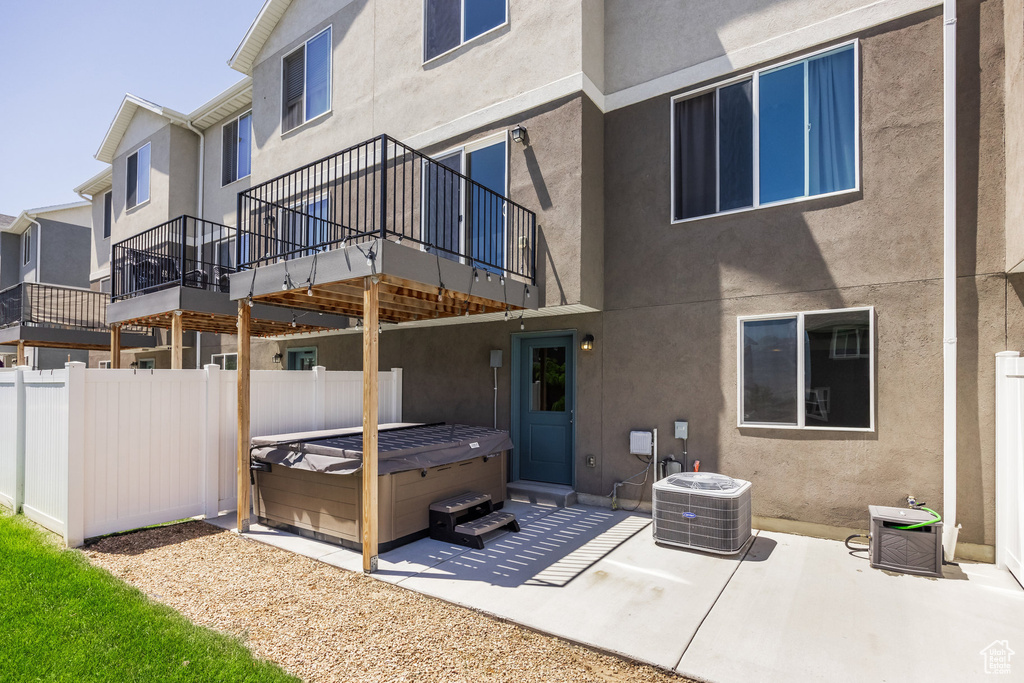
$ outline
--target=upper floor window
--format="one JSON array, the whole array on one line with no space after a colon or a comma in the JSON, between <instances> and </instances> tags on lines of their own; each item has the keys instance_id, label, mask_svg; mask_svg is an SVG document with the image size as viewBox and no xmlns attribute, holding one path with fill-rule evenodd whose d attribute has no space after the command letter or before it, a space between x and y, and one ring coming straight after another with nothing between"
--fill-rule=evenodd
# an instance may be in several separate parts
<instances>
[{"instance_id":1,"label":"upper floor window","mask_svg":"<svg viewBox=\"0 0 1024 683\"><path fill-rule=\"evenodd\" d=\"M111 234L112 218L112 192L108 192L104 194L103 203L103 239L109 238Z\"/></svg>"},{"instance_id":2,"label":"upper floor window","mask_svg":"<svg viewBox=\"0 0 1024 683\"><path fill-rule=\"evenodd\" d=\"M27 265L31 259L31 248L32 228L30 227L25 230L22 236L23 258L23 265Z\"/></svg>"},{"instance_id":3,"label":"upper floor window","mask_svg":"<svg viewBox=\"0 0 1024 683\"><path fill-rule=\"evenodd\" d=\"M503 25L507 22L507 0L425 0L424 13L424 62L437 57L486 32Z\"/></svg>"},{"instance_id":4,"label":"upper floor window","mask_svg":"<svg viewBox=\"0 0 1024 683\"><path fill-rule=\"evenodd\" d=\"M130 209L148 201L150 197L150 169L151 145L148 143L127 157L126 167L126 207Z\"/></svg>"},{"instance_id":5,"label":"upper floor window","mask_svg":"<svg viewBox=\"0 0 1024 683\"><path fill-rule=\"evenodd\" d=\"M869 430L874 428L874 316L870 307L739 318L739 426L758 427Z\"/></svg>"},{"instance_id":6,"label":"upper floor window","mask_svg":"<svg viewBox=\"0 0 1024 683\"><path fill-rule=\"evenodd\" d=\"M672 218L677 221L855 189L857 185L857 88L855 45L850 45L757 72L692 96L685 95L673 101Z\"/></svg>"},{"instance_id":7,"label":"upper floor window","mask_svg":"<svg viewBox=\"0 0 1024 683\"><path fill-rule=\"evenodd\" d=\"M251 144L252 140L251 111L225 124L222 129L222 186L250 175L251 169Z\"/></svg>"},{"instance_id":8,"label":"upper floor window","mask_svg":"<svg viewBox=\"0 0 1024 683\"><path fill-rule=\"evenodd\" d=\"M282 132L286 132L330 110L331 104L331 27L328 27L283 58L282 67Z\"/></svg>"}]
</instances>

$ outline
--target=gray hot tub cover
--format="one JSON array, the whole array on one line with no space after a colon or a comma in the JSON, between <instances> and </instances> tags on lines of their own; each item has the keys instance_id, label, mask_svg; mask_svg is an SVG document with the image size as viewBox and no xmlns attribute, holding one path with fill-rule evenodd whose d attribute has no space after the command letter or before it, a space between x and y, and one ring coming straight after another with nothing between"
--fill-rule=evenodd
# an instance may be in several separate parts
<instances>
[{"instance_id":1,"label":"gray hot tub cover","mask_svg":"<svg viewBox=\"0 0 1024 683\"><path fill-rule=\"evenodd\" d=\"M513 446L508 432L473 426L440 424L424 425L389 424L380 426L378 440L379 474L429 468L511 450ZM253 460L291 468L333 474L352 474L362 469L362 428L351 428L255 437L251 440L251 456Z\"/></svg>"}]
</instances>

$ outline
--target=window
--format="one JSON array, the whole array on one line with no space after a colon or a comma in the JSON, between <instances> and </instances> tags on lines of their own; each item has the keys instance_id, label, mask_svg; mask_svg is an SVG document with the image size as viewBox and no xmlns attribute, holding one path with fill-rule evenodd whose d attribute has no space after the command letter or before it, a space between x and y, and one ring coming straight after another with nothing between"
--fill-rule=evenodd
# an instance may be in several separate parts
<instances>
[{"instance_id":1,"label":"window","mask_svg":"<svg viewBox=\"0 0 1024 683\"><path fill-rule=\"evenodd\" d=\"M685 95L672 101L672 152L673 222L721 213L855 189L857 185L857 97L855 44L851 44L810 57L761 71L692 96Z\"/></svg>"},{"instance_id":2,"label":"window","mask_svg":"<svg viewBox=\"0 0 1024 683\"><path fill-rule=\"evenodd\" d=\"M222 128L222 186L250 175L251 171L251 144L252 140L251 111L225 124Z\"/></svg>"},{"instance_id":3,"label":"window","mask_svg":"<svg viewBox=\"0 0 1024 683\"><path fill-rule=\"evenodd\" d=\"M149 142L127 158L126 189L126 207L130 209L148 201L150 197L150 165L151 147Z\"/></svg>"},{"instance_id":4,"label":"window","mask_svg":"<svg viewBox=\"0 0 1024 683\"><path fill-rule=\"evenodd\" d=\"M331 106L331 26L324 30L284 57L282 63L282 132L287 132L308 121L329 111Z\"/></svg>"},{"instance_id":5,"label":"window","mask_svg":"<svg viewBox=\"0 0 1024 683\"><path fill-rule=\"evenodd\" d=\"M423 232L426 245L437 248L442 256L461 261L466 255L474 266L497 272L505 267L507 165L507 140L503 134L497 143L493 137L435 157L436 164L424 163L424 191ZM476 184L466 186L463 175Z\"/></svg>"},{"instance_id":6,"label":"window","mask_svg":"<svg viewBox=\"0 0 1024 683\"><path fill-rule=\"evenodd\" d=\"M874 317L872 308L856 308L739 319L739 426L859 430L874 430Z\"/></svg>"},{"instance_id":7,"label":"window","mask_svg":"<svg viewBox=\"0 0 1024 683\"><path fill-rule=\"evenodd\" d=\"M110 369L111 365L111 361L109 360L98 361L98 367L101 369Z\"/></svg>"},{"instance_id":8,"label":"window","mask_svg":"<svg viewBox=\"0 0 1024 683\"><path fill-rule=\"evenodd\" d=\"M108 192L104 194L103 205L103 238L105 239L109 238L111 234L112 216L112 192Z\"/></svg>"},{"instance_id":9,"label":"window","mask_svg":"<svg viewBox=\"0 0 1024 683\"><path fill-rule=\"evenodd\" d=\"M424 62L441 55L478 36L507 23L507 0L425 0L424 9Z\"/></svg>"},{"instance_id":10,"label":"window","mask_svg":"<svg viewBox=\"0 0 1024 683\"><path fill-rule=\"evenodd\" d=\"M307 348L302 348L288 349L286 370L308 371L313 369L317 364L317 351L316 347L311 347Z\"/></svg>"},{"instance_id":11,"label":"window","mask_svg":"<svg viewBox=\"0 0 1024 683\"><path fill-rule=\"evenodd\" d=\"M27 265L31 259L31 254L32 228L30 227L25 230L22 236L23 265Z\"/></svg>"},{"instance_id":12,"label":"window","mask_svg":"<svg viewBox=\"0 0 1024 683\"><path fill-rule=\"evenodd\" d=\"M317 252L328 250L333 242L337 241L332 230L330 194L321 196L292 204L289 211L282 211L280 222L284 226L278 251L285 259L297 258Z\"/></svg>"},{"instance_id":13,"label":"window","mask_svg":"<svg viewBox=\"0 0 1024 683\"><path fill-rule=\"evenodd\" d=\"M136 360L138 369L155 369L155 360L151 358L147 359L140 359Z\"/></svg>"},{"instance_id":14,"label":"window","mask_svg":"<svg viewBox=\"0 0 1024 683\"><path fill-rule=\"evenodd\" d=\"M225 370L237 370L237 353L227 353L223 354L216 354L211 357L211 362L218 365Z\"/></svg>"}]
</instances>

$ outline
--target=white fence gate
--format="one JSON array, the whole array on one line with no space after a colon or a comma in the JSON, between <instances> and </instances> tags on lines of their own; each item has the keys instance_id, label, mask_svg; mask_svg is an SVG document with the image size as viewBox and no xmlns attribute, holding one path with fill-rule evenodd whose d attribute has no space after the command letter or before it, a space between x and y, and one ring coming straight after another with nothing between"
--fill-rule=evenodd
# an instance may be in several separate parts
<instances>
[{"instance_id":1,"label":"white fence gate","mask_svg":"<svg viewBox=\"0 0 1024 683\"><path fill-rule=\"evenodd\" d=\"M998 566L1009 569L1020 582L1024 583L1024 358L1017 352L1000 352L996 359L996 560Z\"/></svg>"},{"instance_id":2,"label":"white fence gate","mask_svg":"<svg viewBox=\"0 0 1024 683\"><path fill-rule=\"evenodd\" d=\"M211 365L202 370L87 370L82 363L69 363L65 370L46 371L12 370L0 372L0 415L8 416L0 433L0 504L22 511L33 520L63 536L70 547L78 545L86 538L199 515L213 516L236 505L236 373ZM328 372L322 366L307 372L254 371L251 378L251 435L358 426L362 424L362 374L358 372ZM402 372L380 372L380 422L402 421Z\"/></svg>"}]
</instances>

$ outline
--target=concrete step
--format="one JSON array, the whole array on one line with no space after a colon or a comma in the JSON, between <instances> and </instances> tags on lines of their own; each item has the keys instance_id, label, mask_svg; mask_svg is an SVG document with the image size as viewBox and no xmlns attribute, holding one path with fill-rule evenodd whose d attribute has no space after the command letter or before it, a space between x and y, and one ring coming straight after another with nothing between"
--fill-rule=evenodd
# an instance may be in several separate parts
<instances>
[{"instance_id":1,"label":"concrete step","mask_svg":"<svg viewBox=\"0 0 1024 683\"><path fill-rule=\"evenodd\" d=\"M577 495L571 486L521 480L517 480L507 484L507 495L510 500L562 507L574 506L577 502Z\"/></svg>"}]
</instances>

